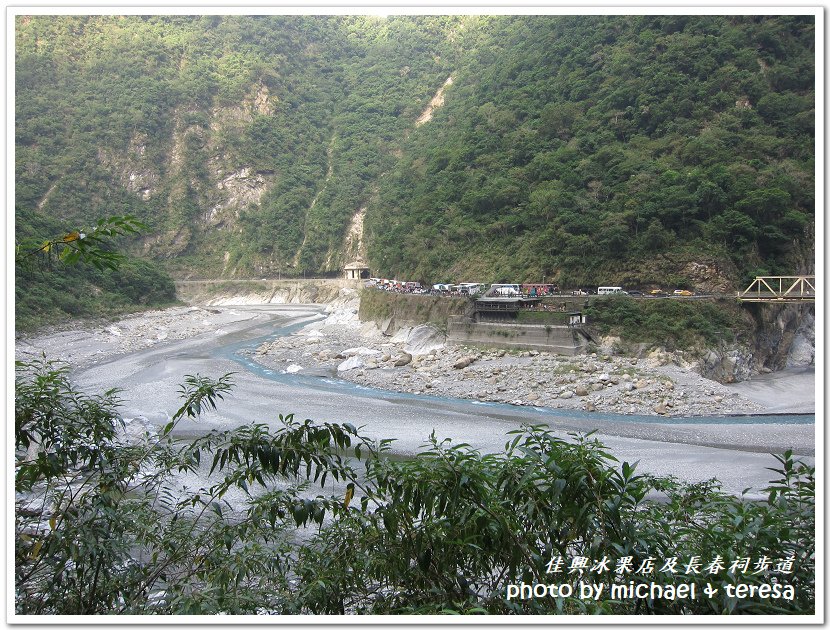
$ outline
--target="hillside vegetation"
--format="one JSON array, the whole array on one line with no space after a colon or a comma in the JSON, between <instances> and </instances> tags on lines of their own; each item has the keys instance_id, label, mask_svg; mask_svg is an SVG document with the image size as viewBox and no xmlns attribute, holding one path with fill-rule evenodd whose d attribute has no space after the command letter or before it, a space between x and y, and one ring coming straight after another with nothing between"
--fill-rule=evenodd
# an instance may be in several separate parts
<instances>
[{"instance_id":1,"label":"hillside vegetation","mask_svg":"<svg viewBox=\"0 0 830 630\"><path fill-rule=\"evenodd\" d=\"M741 16L389 16L23 16L16 21L16 208L18 238L46 219L68 227L112 214L132 214L151 227L132 253L161 261L173 275L258 277L264 275L334 274L349 261L363 257L377 274L424 280L555 280L564 285L609 282L728 286L756 272L787 273L812 270L814 219L814 17ZM443 102L426 122L417 122L442 85Z\"/></svg>"},{"instance_id":2,"label":"hillside vegetation","mask_svg":"<svg viewBox=\"0 0 830 630\"><path fill-rule=\"evenodd\" d=\"M562 284L600 283L614 278L631 282L660 282L690 261L706 261L734 280L758 270L793 273L799 243L807 242L813 229L814 86L812 18L642 17L606 17L492 18L470 34L443 108L410 138L405 155L382 190L379 211L372 215L373 261L379 268L429 277L437 270L495 280L558 278ZM692 277L678 277L678 284L696 280Z\"/></svg>"}]
</instances>

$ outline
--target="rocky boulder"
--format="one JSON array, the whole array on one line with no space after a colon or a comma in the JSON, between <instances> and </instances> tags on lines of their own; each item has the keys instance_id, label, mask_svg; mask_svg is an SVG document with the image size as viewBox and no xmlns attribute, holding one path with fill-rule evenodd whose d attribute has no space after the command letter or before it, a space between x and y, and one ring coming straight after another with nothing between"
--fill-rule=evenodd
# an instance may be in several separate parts
<instances>
[{"instance_id":1,"label":"rocky boulder","mask_svg":"<svg viewBox=\"0 0 830 630\"><path fill-rule=\"evenodd\" d=\"M382 332L374 322L365 322L361 327L360 335L365 339L380 340L383 336Z\"/></svg>"},{"instance_id":2,"label":"rocky boulder","mask_svg":"<svg viewBox=\"0 0 830 630\"><path fill-rule=\"evenodd\" d=\"M666 365L672 361L672 355L662 348L654 348L648 355L646 360L648 365L654 367L658 367Z\"/></svg>"},{"instance_id":3,"label":"rocky boulder","mask_svg":"<svg viewBox=\"0 0 830 630\"><path fill-rule=\"evenodd\" d=\"M406 338L404 345L404 350L408 353L414 355L425 355L435 350L439 350L444 347L446 340L446 336L439 330L429 325L421 325L411 329Z\"/></svg>"},{"instance_id":4,"label":"rocky boulder","mask_svg":"<svg viewBox=\"0 0 830 630\"><path fill-rule=\"evenodd\" d=\"M347 357L362 356L377 356L382 355L381 351L363 347L357 347L348 349L342 351L341 354Z\"/></svg>"},{"instance_id":5,"label":"rocky boulder","mask_svg":"<svg viewBox=\"0 0 830 630\"><path fill-rule=\"evenodd\" d=\"M752 355L747 350L737 348L723 352L710 350L703 357L699 365L700 376L722 383L731 383L748 379L751 375Z\"/></svg>"},{"instance_id":6,"label":"rocky boulder","mask_svg":"<svg viewBox=\"0 0 830 630\"><path fill-rule=\"evenodd\" d=\"M338 365L337 370L338 372L342 372L349 371L355 369L362 368L364 365L363 359L359 356L352 356L344 361Z\"/></svg>"},{"instance_id":7,"label":"rocky boulder","mask_svg":"<svg viewBox=\"0 0 830 630\"><path fill-rule=\"evenodd\" d=\"M411 327L403 327L399 329L392 337L390 342L400 344L405 344L409 335L412 330Z\"/></svg>"},{"instance_id":8,"label":"rocky boulder","mask_svg":"<svg viewBox=\"0 0 830 630\"><path fill-rule=\"evenodd\" d=\"M333 310L322 323L322 327L326 328L331 327L349 327L354 328L362 326L358 317L358 310L354 307L341 307Z\"/></svg>"}]
</instances>

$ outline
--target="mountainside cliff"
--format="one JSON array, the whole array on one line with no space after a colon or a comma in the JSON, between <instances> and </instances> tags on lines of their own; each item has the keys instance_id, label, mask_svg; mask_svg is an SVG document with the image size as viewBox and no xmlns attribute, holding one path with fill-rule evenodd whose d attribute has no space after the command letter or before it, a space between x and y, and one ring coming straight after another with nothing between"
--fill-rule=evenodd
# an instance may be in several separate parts
<instances>
[{"instance_id":1,"label":"mountainside cliff","mask_svg":"<svg viewBox=\"0 0 830 630\"><path fill-rule=\"evenodd\" d=\"M600 284L663 285L729 291L757 272L789 273L814 271L814 18L803 16L21 16L15 24L16 204L18 237L32 234L38 224L74 225L112 214L134 214L151 227L132 253L155 260L176 277L237 277L331 275L357 259L377 274L429 281L554 281L564 285Z\"/></svg>"},{"instance_id":2,"label":"mountainside cliff","mask_svg":"<svg viewBox=\"0 0 830 630\"><path fill-rule=\"evenodd\" d=\"M171 271L212 276L339 271L346 260L349 226L362 220L362 212L403 139L447 77L447 56L452 57L451 29L463 24L464 18L412 18L389 20L373 17L128 17L34 16L17 19L17 91L18 207L72 220L117 210L136 214L154 229L142 243L141 254L169 261Z\"/></svg>"}]
</instances>

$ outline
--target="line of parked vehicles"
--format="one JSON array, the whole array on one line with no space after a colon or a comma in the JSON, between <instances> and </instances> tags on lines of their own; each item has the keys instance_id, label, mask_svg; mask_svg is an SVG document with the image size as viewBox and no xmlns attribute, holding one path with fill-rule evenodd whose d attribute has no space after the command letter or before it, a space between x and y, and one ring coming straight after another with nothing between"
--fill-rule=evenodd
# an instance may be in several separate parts
<instances>
[{"instance_id":1,"label":"line of parked vehicles","mask_svg":"<svg viewBox=\"0 0 830 630\"><path fill-rule=\"evenodd\" d=\"M657 288L645 291L635 290L625 290L619 286L599 286L596 290L579 288L568 292L562 292L557 285L549 283L518 283L490 284L474 282L454 283L439 283L424 287L420 282L414 282L373 278L366 284L382 290L405 293L455 296L521 297L540 297L570 295L575 296L604 295L602 296L621 295L636 297L684 297L695 296L694 292L684 289L677 289L672 292Z\"/></svg>"},{"instance_id":2,"label":"line of parked vehicles","mask_svg":"<svg viewBox=\"0 0 830 630\"><path fill-rule=\"evenodd\" d=\"M646 292L635 290L623 290L622 287L598 287L597 292L598 295L625 295L637 297L666 297L670 296L681 297L687 297L696 295L693 291L682 289L675 289L672 293L659 289L653 289Z\"/></svg>"}]
</instances>

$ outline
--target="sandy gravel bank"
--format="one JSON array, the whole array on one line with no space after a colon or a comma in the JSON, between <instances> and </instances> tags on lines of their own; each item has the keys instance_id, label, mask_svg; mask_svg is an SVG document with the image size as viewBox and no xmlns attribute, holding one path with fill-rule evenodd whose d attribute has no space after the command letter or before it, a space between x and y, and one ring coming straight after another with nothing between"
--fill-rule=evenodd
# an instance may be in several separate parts
<instances>
[{"instance_id":1,"label":"sandy gravel bank","mask_svg":"<svg viewBox=\"0 0 830 630\"><path fill-rule=\"evenodd\" d=\"M44 354L49 359L62 360L71 364L73 368L83 368L112 357L152 347L166 341L185 339L208 335L220 336L233 324L254 318L257 313L230 308L205 308L190 306L143 312L102 326L82 326L77 329L43 334L28 338L17 339L15 347L16 360L38 359Z\"/></svg>"},{"instance_id":2,"label":"sandy gravel bank","mask_svg":"<svg viewBox=\"0 0 830 630\"><path fill-rule=\"evenodd\" d=\"M359 323L354 307L333 309L326 320L309 325L297 333L262 345L257 350L257 361L269 367L289 372L322 371L362 385L388 390L536 407L671 417L763 413L774 409L762 396L743 395L749 387L726 386L704 378L689 368L671 363L668 355L657 353L643 359L596 354L572 357L533 351L512 351L446 346L440 334L427 327L403 330L393 337L382 336L374 325ZM793 412L808 409L812 393L803 381L791 399ZM787 412L780 397L774 397L776 413Z\"/></svg>"}]
</instances>

